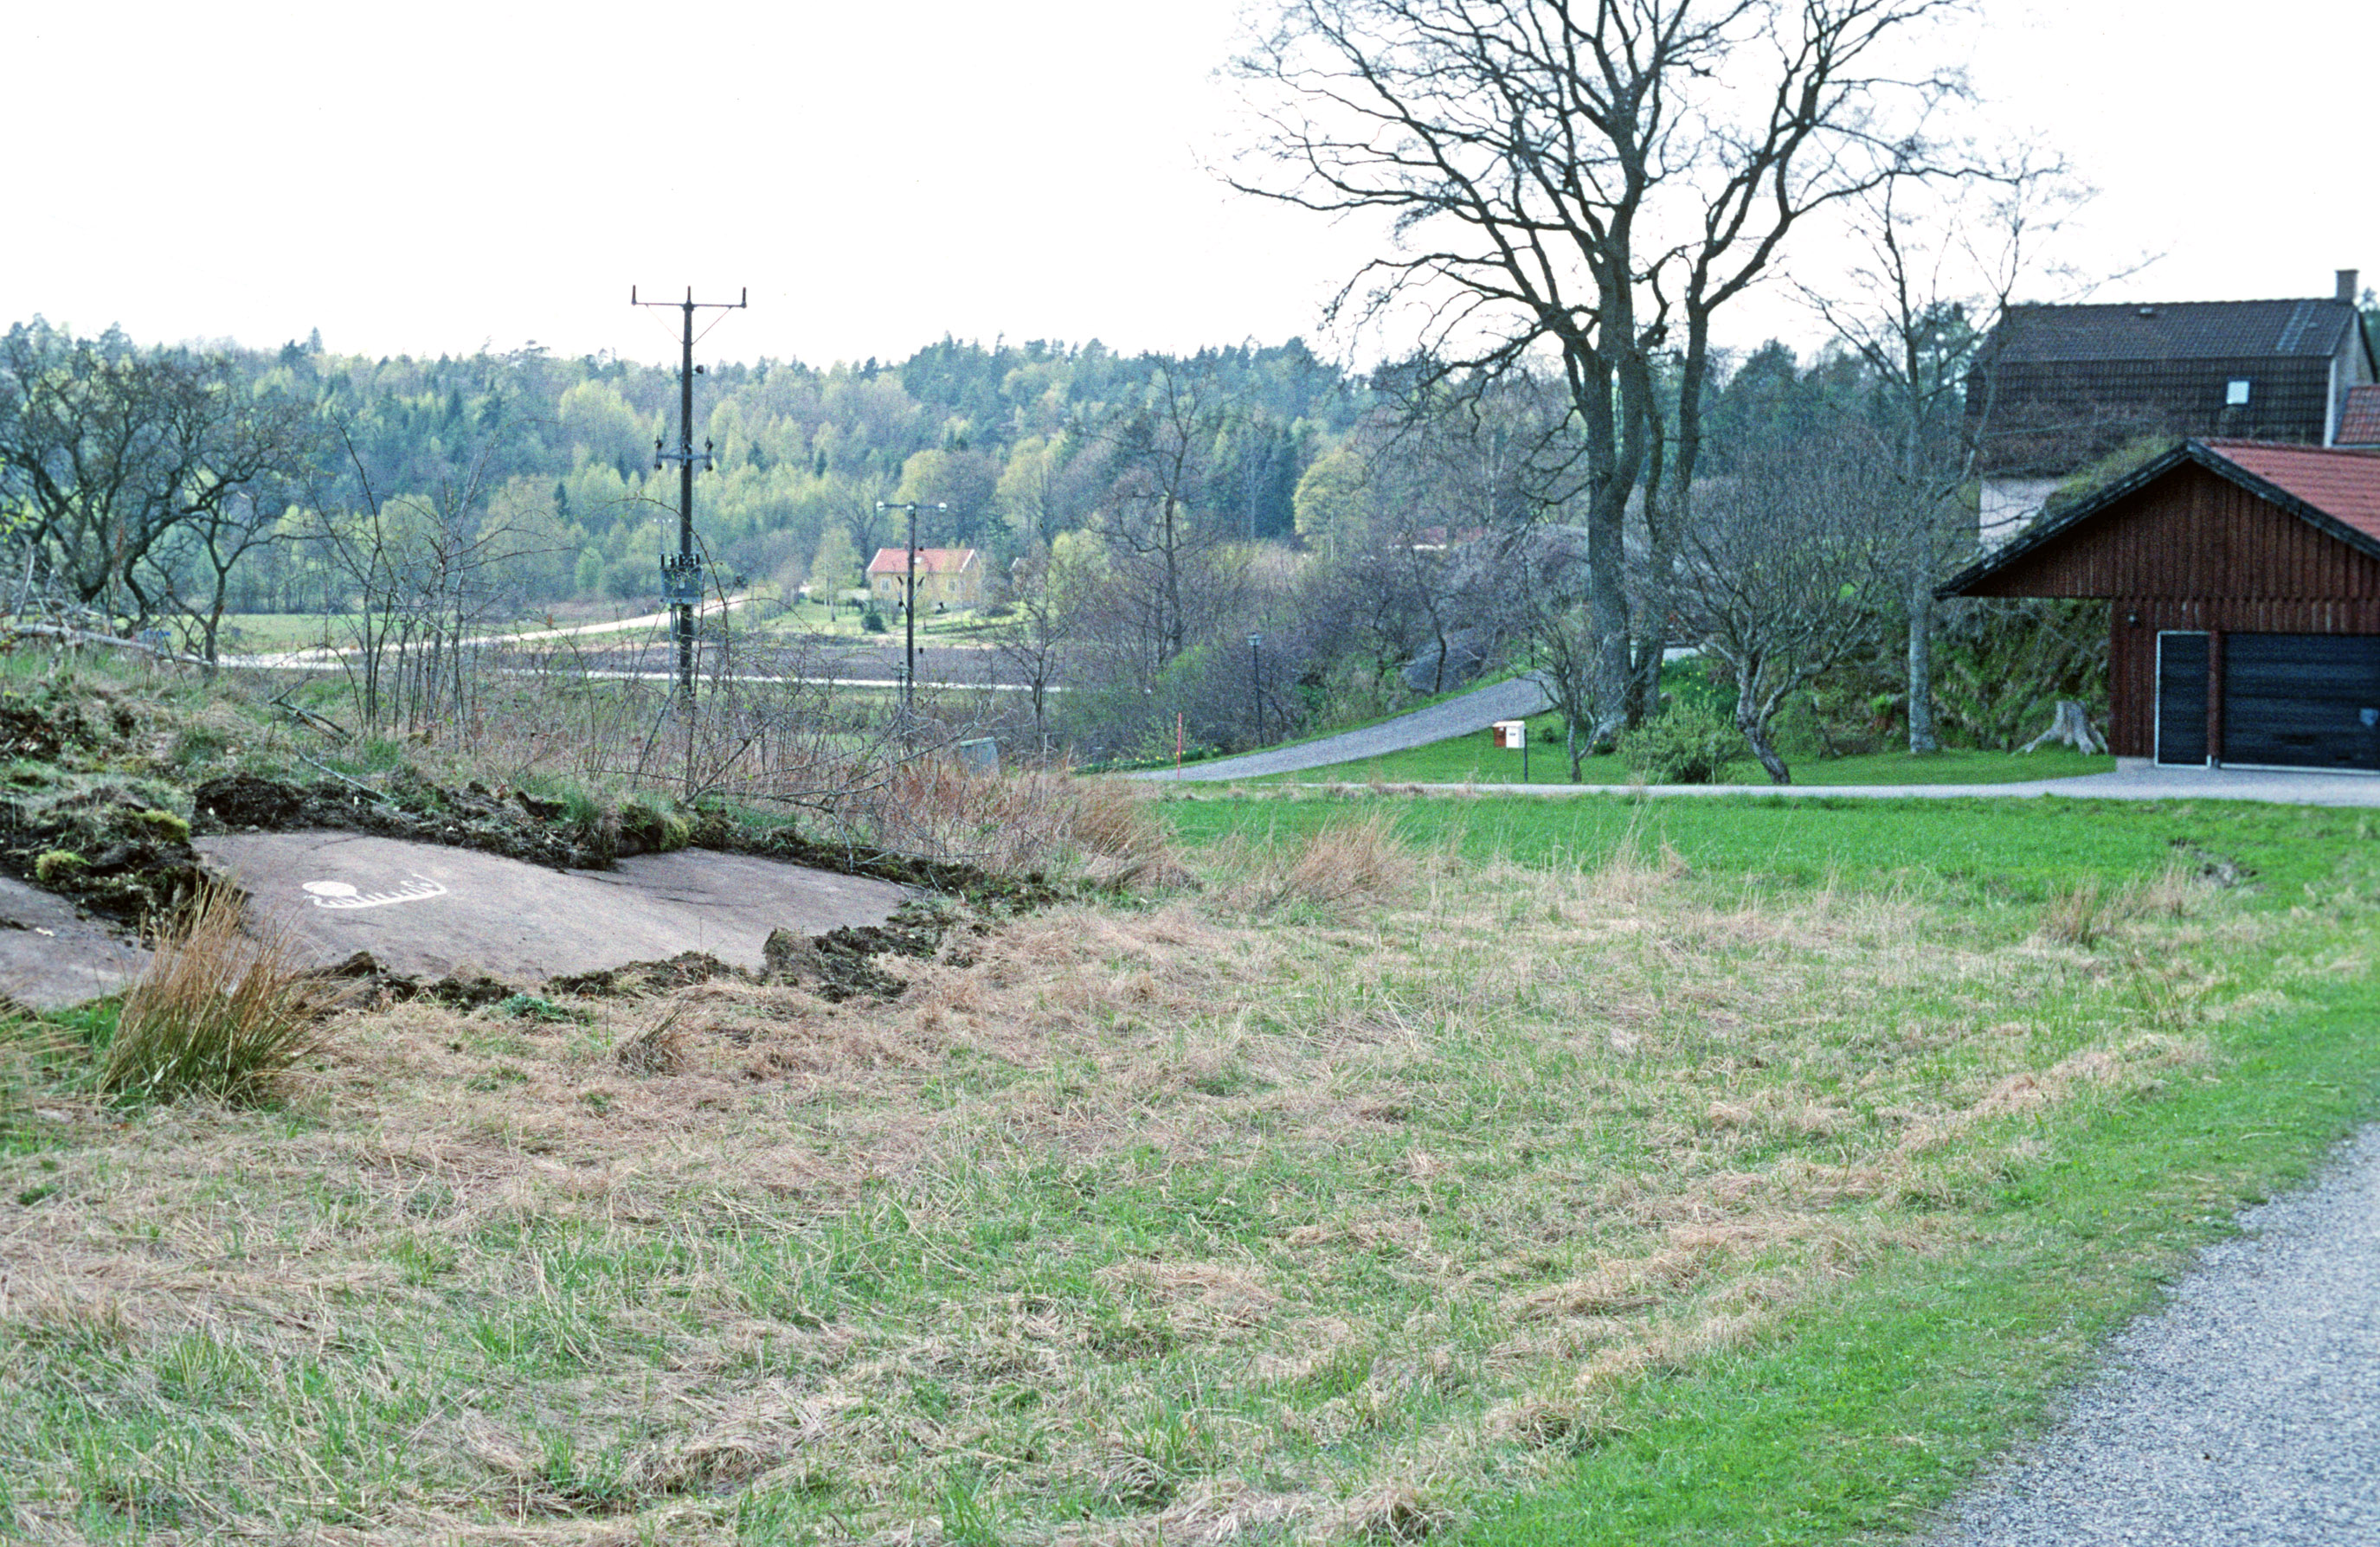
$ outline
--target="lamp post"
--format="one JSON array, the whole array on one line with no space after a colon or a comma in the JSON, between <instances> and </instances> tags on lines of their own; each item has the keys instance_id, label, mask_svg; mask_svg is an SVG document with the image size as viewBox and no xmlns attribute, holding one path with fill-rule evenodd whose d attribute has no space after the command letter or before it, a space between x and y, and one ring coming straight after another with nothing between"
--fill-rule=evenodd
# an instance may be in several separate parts
<instances>
[{"instance_id":1,"label":"lamp post","mask_svg":"<svg viewBox=\"0 0 2380 1547\"><path fill-rule=\"evenodd\" d=\"M1263 635L1252 632L1248 636L1248 643L1251 653L1251 690L1256 744L1261 745L1263 742L1263 707L1261 695L1260 650Z\"/></svg>"},{"instance_id":2,"label":"lamp post","mask_svg":"<svg viewBox=\"0 0 2380 1547\"><path fill-rule=\"evenodd\" d=\"M878 501L876 510L905 510L907 517L906 566L904 605L905 642L905 667L902 678L901 703L905 711L912 705L914 696L916 638L916 570L917 551L916 524L921 502L890 502ZM948 504L936 502L929 507L946 513Z\"/></svg>"}]
</instances>

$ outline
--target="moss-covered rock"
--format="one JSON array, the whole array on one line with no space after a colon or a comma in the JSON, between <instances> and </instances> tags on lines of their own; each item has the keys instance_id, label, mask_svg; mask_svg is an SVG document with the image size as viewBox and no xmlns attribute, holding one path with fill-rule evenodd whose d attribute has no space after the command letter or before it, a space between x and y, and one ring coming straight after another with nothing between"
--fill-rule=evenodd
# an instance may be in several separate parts
<instances>
[{"instance_id":1,"label":"moss-covered rock","mask_svg":"<svg viewBox=\"0 0 2380 1547\"><path fill-rule=\"evenodd\" d=\"M34 863L34 876L42 886L62 889L79 885L91 870L90 861L83 855L71 850L53 849L39 852Z\"/></svg>"}]
</instances>

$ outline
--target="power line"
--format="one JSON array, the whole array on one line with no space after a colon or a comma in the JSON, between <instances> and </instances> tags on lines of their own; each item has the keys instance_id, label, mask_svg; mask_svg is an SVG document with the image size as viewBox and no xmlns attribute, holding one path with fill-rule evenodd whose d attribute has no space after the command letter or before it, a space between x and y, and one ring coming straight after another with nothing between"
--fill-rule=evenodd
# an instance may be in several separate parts
<instances>
[{"instance_id":1,"label":"power line","mask_svg":"<svg viewBox=\"0 0 2380 1547\"><path fill-rule=\"evenodd\" d=\"M675 307L683 312L679 448L674 453L665 451L662 440L656 441L654 468L674 461L680 467L679 539L677 554L663 559L662 568L663 600L672 609L681 698L690 707L694 697L696 619L702 595L701 563L696 554L693 531L693 494L696 456L692 441L694 320L698 308L739 309L748 305L748 289L741 290L736 303L698 303L689 285L683 302L642 302L632 284L632 307ZM706 470L715 466L710 440L706 440L699 458Z\"/></svg>"}]
</instances>

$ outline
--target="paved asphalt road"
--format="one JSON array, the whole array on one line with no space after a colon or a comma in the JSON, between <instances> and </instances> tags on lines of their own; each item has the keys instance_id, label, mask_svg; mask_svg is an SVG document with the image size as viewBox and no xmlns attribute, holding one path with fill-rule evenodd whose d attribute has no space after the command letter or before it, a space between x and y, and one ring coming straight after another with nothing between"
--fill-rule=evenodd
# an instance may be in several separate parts
<instances>
[{"instance_id":1,"label":"paved asphalt road","mask_svg":"<svg viewBox=\"0 0 2380 1547\"><path fill-rule=\"evenodd\" d=\"M1185 781L1230 780L1305 770L1418 747L1461 734L1485 731L1496 721L1540 713L1551 703L1536 680L1524 677L1500 683L1378 724L1305 743L1192 766L1180 774ZM1173 770L1159 770L1129 776L1146 780L1174 780Z\"/></svg>"},{"instance_id":2,"label":"paved asphalt road","mask_svg":"<svg viewBox=\"0 0 2380 1547\"><path fill-rule=\"evenodd\" d=\"M1806 798L2022 798L2054 794L2081 799L2214 799L2337 806L2380 806L2380 776L2163 767L2140 764L2103 774L2063 779L1985 784L1768 785L1574 785L1564 783L1413 786L1427 792L1483 792L1546 796L1612 793L1682 797L1770 794ZM1537 714L1551 705L1536 680L1519 677L1378 724L1302 743L1189 766L1182 770L1148 770L1126 776L1143 780L1215 782L1304 771L1420 747L1458 735L1484 731L1497 720Z\"/></svg>"},{"instance_id":3,"label":"paved asphalt road","mask_svg":"<svg viewBox=\"0 0 2380 1547\"><path fill-rule=\"evenodd\" d=\"M2161 1312L2137 1323L2118 1339L2103 1374L2077 1396L2060 1424L1955 1509L1938 1547L2185 1547L2286 1543L2295 1547L2367 1547L2380 1541L2380 1127L2344 1144L2317 1185L2244 1214L2246 1235L2209 1249Z\"/></svg>"}]
</instances>

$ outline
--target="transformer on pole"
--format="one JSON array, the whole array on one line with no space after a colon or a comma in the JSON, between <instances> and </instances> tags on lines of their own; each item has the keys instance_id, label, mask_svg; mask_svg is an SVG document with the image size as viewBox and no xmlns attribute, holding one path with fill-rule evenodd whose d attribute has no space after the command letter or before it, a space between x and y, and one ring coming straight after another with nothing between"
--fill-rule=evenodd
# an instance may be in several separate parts
<instances>
[{"instance_id":1,"label":"transformer on pole","mask_svg":"<svg viewBox=\"0 0 2380 1547\"><path fill-rule=\"evenodd\" d=\"M642 302L632 284L631 306L679 308L683 314L679 443L676 452L664 451L663 441L656 441L654 469L674 461L681 470L677 552L662 560L662 598L673 612L673 635L676 648L678 689L683 700L690 706L694 697L696 626L703 588L700 562L696 555L693 534L693 493L696 455L691 438L693 407L692 377L698 372L693 362L694 320L698 308L739 309L748 305L748 289L742 290L736 303L698 303L689 286L682 302ZM707 471L715 465L708 439L698 458Z\"/></svg>"}]
</instances>

